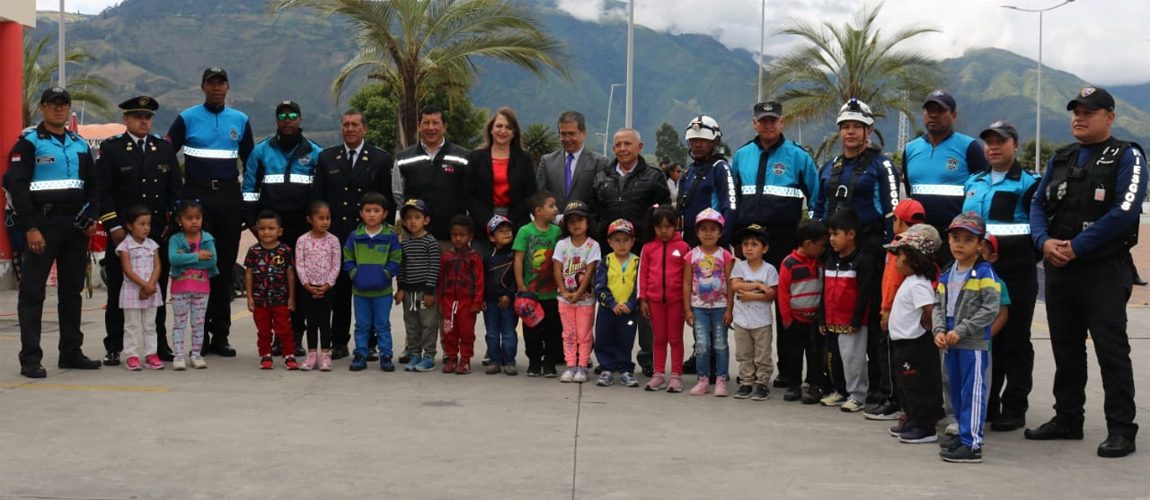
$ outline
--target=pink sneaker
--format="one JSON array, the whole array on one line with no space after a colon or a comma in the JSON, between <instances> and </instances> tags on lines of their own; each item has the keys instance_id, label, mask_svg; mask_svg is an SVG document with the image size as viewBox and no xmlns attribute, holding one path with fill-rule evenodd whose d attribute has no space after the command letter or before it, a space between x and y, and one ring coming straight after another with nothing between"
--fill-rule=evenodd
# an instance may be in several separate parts
<instances>
[{"instance_id":1,"label":"pink sneaker","mask_svg":"<svg viewBox=\"0 0 1150 500\"><path fill-rule=\"evenodd\" d=\"M697 382L693 388L688 392L694 396L699 396L707 394L709 391L709 378L706 376L699 376Z\"/></svg>"},{"instance_id":2,"label":"pink sneaker","mask_svg":"<svg viewBox=\"0 0 1150 500\"><path fill-rule=\"evenodd\" d=\"M140 362L139 357L135 356L130 356L127 360L125 364L127 369L130 371L140 371L142 368Z\"/></svg>"},{"instance_id":3,"label":"pink sneaker","mask_svg":"<svg viewBox=\"0 0 1150 500\"><path fill-rule=\"evenodd\" d=\"M146 356L145 361L145 367L149 369L156 370L160 370L164 369L164 365L159 358L157 354L153 353Z\"/></svg>"},{"instance_id":4,"label":"pink sneaker","mask_svg":"<svg viewBox=\"0 0 1150 500\"><path fill-rule=\"evenodd\" d=\"M660 372L656 372L652 377L644 388L647 391L658 391L664 388L665 379L665 375Z\"/></svg>"},{"instance_id":5,"label":"pink sneaker","mask_svg":"<svg viewBox=\"0 0 1150 500\"><path fill-rule=\"evenodd\" d=\"M316 351L308 351L307 355L304 361L300 366L300 370L306 371L310 371L316 369L318 361L318 357Z\"/></svg>"},{"instance_id":6,"label":"pink sneaker","mask_svg":"<svg viewBox=\"0 0 1150 500\"><path fill-rule=\"evenodd\" d=\"M670 377L669 382L667 386L667 393L677 393L682 392L683 388L681 377L682 374L672 373Z\"/></svg>"},{"instance_id":7,"label":"pink sneaker","mask_svg":"<svg viewBox=\"0 0 1150 500\"><path fill-rule=\"evenodd\" d=\"M727 389L727 376L718 376L715 383L714 395L717 397L727 397L728 394Z\"/></svg>"},{"instance_id":8,"label":"pink sneaker","mask_svg":"<svg viewBox=\"0 0 1150 500\"><path fill-rule=\"evenodd\" d=\"M325 351L320 354L319 363L319 370L327 372L332 370L332 357L330 351Z\"/></svg>"}]
</instances>

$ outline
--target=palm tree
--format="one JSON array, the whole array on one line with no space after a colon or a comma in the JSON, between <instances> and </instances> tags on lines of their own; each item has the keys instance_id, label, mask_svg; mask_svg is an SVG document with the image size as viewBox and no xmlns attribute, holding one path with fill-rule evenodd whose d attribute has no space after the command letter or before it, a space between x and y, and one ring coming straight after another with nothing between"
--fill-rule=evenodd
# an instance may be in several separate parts
<instances>
[{"instance_id":1,"label":"palm tree","mask_svg":"<svg viewBox=\"0 0 1150 500\"><path fill-rule=\"evenodd\" d=\"M23 51L24 55L23 76L23 99L22 122L25 127L32 125L32 121L39 101L39 94L46 88L55 84L55 76L59 68L59 60L55 57L47 57L41 62L41 55L50 38L45 36L33 43L26 36ZM112 91L112 84L107 80L97 75L69 73L70 77L67 83L73 102L83 102L91 105L105 115L110 115L111 106L108 100L95 90ZM81 48L75 48L65 53L65 63L79 65L93 60Z\"/></svg>"},{"instance_id":2,"label":"palm tree","mask_svg":"<svg viewBox=\"0 0 1150 500\"><path fill-rule=\"evenodd\" d=\"M936 62L920 52L898 49L898 45L918 36L939 31L932 28L914 26L896 30L889 36L875 23L882 6L882 2L859 10L852 21L837 26L828 22L814 23L799 19L790 19L777 34L798 36L803 39L804 45L768 64L764 88L786 89L778 98L787 109L786 122L819 120L835 116L841 105L853 96L868 104L878 118L899 111L914 115L911 104L903 95L924 96L933 88L941 76Z\"/></svg>"},{"instance_id":3,"label":"palm tree","mask_svg":"<svg viewBox=\"0 0 1150 500\"><path fill-rule=\"evenodd\" d=\"M342 67L332 84L333 97L337 102L348 79L365 69L367 78L391 83L398 91L398 122L401 147L415 143L419 104L429 92L427 81L451 82L469 88L476 75L475 57L484 56L521 66L541 78L546 67L551 67L566 75L559 61L561 57L560 42L544 32L524 8L503 0L274 0L276 12L291 8L311 8L326 16L338 16L346 18L359 45L359 52Z\"/></svg>"},{"instance_id":4,"label":"palm tree","mask_svg":"<svg viewBox=\"0 0 1150 500\"><path fill-rule=\"evenodd\" d=\"M538 165L542 156L560 148L560 142L558 136L551 127L543 123L536 122L529 125L521 132L521 142L523 147L532 157L534 165Z\"/></svg>"}]
</instances>

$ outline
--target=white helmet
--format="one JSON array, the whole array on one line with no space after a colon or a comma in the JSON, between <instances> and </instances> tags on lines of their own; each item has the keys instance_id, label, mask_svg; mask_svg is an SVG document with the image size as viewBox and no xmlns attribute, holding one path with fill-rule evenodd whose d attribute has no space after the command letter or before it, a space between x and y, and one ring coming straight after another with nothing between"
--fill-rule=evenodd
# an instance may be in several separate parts
<instances>
[{"instance_id":1,"label":"white helmet","mask_svg":"<svg viewBox=\"0 0 1150 500\"><path fill-rule=\"evenodd\" d=\"M859 122L869 127L873 127L874 123L874 116L867 104L854 97L841 106L836 123L840 124L846 121L854 121Z\"/></svg>"},{"instance_id":2,"label":"white helmet","mask_svg":"<svg viewBox=\"0 0 1150 500\"><path fill-rule=\"evenodd\" d=\"M687 128L685 134L685 139L689 141L691 139L703 139L711 141L716 141L722 138L722 134L719 125L713 118L705 115L701 115L692 119Z\"/></svg>"}]
</instances>

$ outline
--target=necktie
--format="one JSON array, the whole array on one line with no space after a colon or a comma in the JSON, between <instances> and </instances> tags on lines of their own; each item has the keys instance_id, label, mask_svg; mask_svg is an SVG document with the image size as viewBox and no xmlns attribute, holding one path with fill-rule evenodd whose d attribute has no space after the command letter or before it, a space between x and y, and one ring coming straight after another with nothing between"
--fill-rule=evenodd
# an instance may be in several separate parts
<instances>
[{"instance_id":1,"label":"necktie","mask_svg":"<svg viewBox=\"0 0 1150 500\"><path fill-rule=\"evenodd\" d=\"M568 153L566 157L565 168L565 194L569 195L571 190L572 174L572 166L574 159L574 154Z\"/></svg>"},{"instance_id":2,"label":"necktie","mask_svg":"<svg viewBox=\"0 0 1150 500\"><path fill-rule=\"evenodd\" d=\"M347 152L348 163L350 168L354 168L356 160L355 154L355 150L349 149Z\"/></svg>"}]
</instances>

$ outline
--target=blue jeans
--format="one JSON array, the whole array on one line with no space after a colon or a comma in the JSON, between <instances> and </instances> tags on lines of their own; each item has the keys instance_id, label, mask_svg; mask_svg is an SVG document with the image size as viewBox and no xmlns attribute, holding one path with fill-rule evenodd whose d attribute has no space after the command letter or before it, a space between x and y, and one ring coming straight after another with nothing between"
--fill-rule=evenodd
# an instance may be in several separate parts
<instances>
[{"instance_id":1,"label":"blue jeans","mask_svg":"<svg viewBox=\"0 0 1150 500\"><path fill-rule=\"evenodd\" d=\"M392 296L388 295L377 297L366 297L354 294L354 306L355 322L354 335L356 347L355 345L354 355L367 357L370 331L374 327L377 338L377 346L382 357L391 357L393 353L390 319L390 313L392 306Z\"/></svg>"},{"instance_id":2,"label":"blue jeans","mask_svg":"<svg viewBox=\"0 0 1150 500\"><path fill-rule=\"evenodd\" d=\"M515 330L518 320L513 308L500 308L498 300L487 300L486 307L483 313L486 332L485 337L487 349L491 363L495 365L508 366L514 365L517 348L517 342L518 338Z\"/></svg>"},{"instance_id":3,"label":"blue jeans","mask_svg":"<svg viewBox=\"0 0 1150 500\"><path fill-rule=\"evenodd\" d=\"M710 352L713 348L716 355L716 364L715 371L716 377L727 377L729 369L729 350L727 334L727 326L723 324L723 318L726 308L705 308L691 307L695 318L694 326L696 343L694 348L696 359L697 374L704 376L710 373Z\"/></svg>"}]
</instances>

